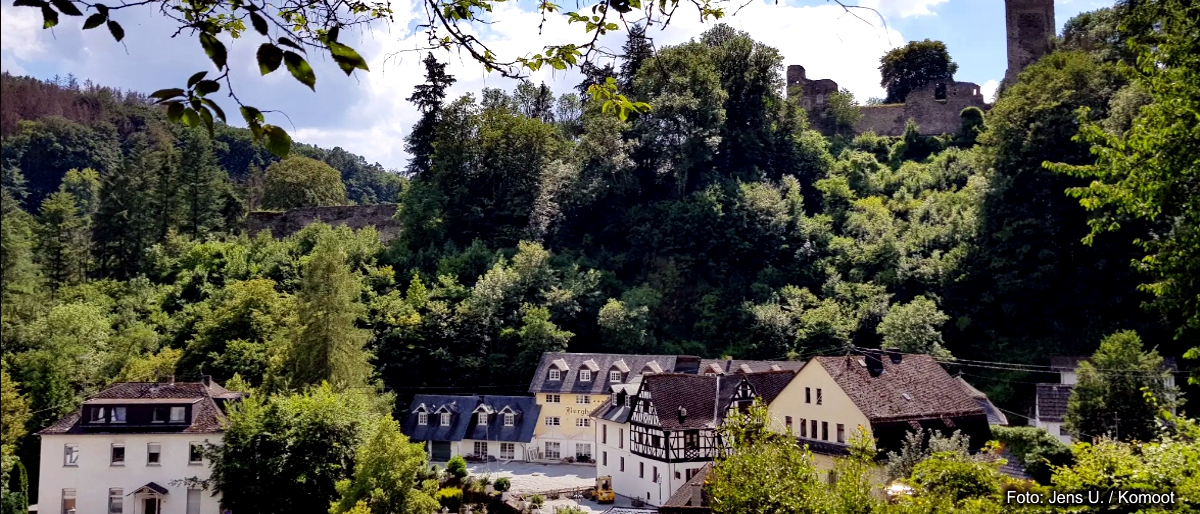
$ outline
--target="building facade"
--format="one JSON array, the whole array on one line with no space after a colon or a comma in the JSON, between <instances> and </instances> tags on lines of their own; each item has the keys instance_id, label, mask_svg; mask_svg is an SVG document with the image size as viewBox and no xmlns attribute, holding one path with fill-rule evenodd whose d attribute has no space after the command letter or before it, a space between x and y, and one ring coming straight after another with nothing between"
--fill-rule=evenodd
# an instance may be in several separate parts
<instances>
[{"instance_id":1,"label":"building facade","mask_svg":"<svg viewBox=\"0 0 1200 514\"><path fill-rule=\"evenodd\" d=\"M78 410L40 432L41 456L38 512L54 514L95 513L124 514L215 514L219 512L220 495L203 487L211 472L203 451L206 445L221 443L225 405L241 398L243 393L230 392L206 378L200 382L118 383L85 400Z\"/></svg>"},{"instance_id":2,"label":"building facade","mask_svg":"<svg viewBox=\"0 0 1200 514\"><path fill-rule=\"evenodd\" d=\"M1074 440L1064 427L1064 420L1070 395L1078 381L1078 368L1081 363L1089 360L1088 356L1056 356L1051 358L1050 369L1059 374L1059 382L1037 384L1032 416L1028 420L1030 425L1045 430L1066 444L1071 444ZM1172 390L1175 386L1174 374L1179 370L1174 357L1164 357L1162 367L1165 375L1164 386Z\"/></svg>"},{"instance_id":3,"label":"building facade","mask_svg":"<svg viewBox=\"0 0 1200 514\"><path fill-rule=\"evenodd\" d=\"M423 442L432 461L445 462L454 456L460 455L469 460L490 461L532 460L531 443L540 408L532 397L514 396L461 395L415 395L401 426L402 430L412 441Z\"/></svg>"}]
</instances>

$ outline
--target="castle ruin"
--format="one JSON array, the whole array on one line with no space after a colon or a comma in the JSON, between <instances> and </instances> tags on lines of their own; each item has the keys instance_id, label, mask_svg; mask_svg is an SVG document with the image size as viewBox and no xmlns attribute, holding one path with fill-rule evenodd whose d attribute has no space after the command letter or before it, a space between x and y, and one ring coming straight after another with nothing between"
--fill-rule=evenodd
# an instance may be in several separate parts
<instances>
[{"instance_id":1,"label":"castle ruin","mask_svg":"<svg viewBox=\"0 0 1200 514\"><path fill-rule=\"evenodd\" d=\"M885 136L903 136L909 118L916 123L922 135L938 135L957 132L961 125L960 117L962 110L968 107L989 109L978 84L950 80L930 83L911 92L903 104L874 105L861 107L862 119L855 124L854 131L859 134L869 132ZM1012 83L1024 68L1049 52L1052 38L1055 34L1054 0L1005 0L1008 62L1004 83ZM839 91L838 83L829 79L808 80L804 67L790 64L787 69L786 79L788 95L800 94L800 105L808 112L821 108L832 93Z\"/></svg>"}]
</instances>

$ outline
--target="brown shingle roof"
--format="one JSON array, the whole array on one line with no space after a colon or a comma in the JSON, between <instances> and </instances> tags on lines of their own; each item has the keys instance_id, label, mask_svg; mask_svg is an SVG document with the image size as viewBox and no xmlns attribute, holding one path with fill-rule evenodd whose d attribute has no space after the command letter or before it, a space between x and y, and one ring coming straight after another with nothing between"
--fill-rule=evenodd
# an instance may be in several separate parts
<instances>
[{"instance_id":1,"label":"brown shingle roof","mask_svg":"<svg viewBox=\"0 0 1200 514\"><path fill-rule=\"evenodd\" d=\"M718 398L718 376L709 376L671 373L646 375L643 379L643 389L650 391L652 404L656 410L661 428L669 430L691 428L715 427L717 420L713 417L718 414L715 402ZM686 416L680 421L679 410L682 406L686 411Z\"/></svg>"},{"instance_id":2,"label":"brown shingle roof","mask_svg":"<svg viewBox=\"0 0 1200 514\"><path fill-rule=\"evenodd\" d=\"M82 416L82 406L38 433L41 434L108 433L133 431L140 433L170 432L175 433L217 433L223 431L222 424L225 416L215 399L231 400L243 397L244 393L232 392L214 383L196 382L131 382L114 384L86 399L84 404L97 400L128 400L132 403L139 400L179 400L179 402L192 404L192 423L183 429L167 426L150 428L138 427L89 427L86 431L81 427L79 422Z\"/></svg>"},{"instance_id":3,"label":"brown shingle roof","mask_svg":"<svg viewBox=\"0 0 1200 514\"><path fill-rule=\"evenodd\" d=\"M667 508L674 507L706 507L708 502L701 499L701 505L697 505L693 503L693 487L698 486L703 487L706 479L713 469L713 465L710 462L699 469L693 477L689 480L674 493L662 506Z\"/></svg>"},{"instance_id":4,"label":"brown shingle roof","mask_svg":"<svg viewBox=\"0 0 1200 514\"><path fill-rule=\"evenodd\" d=\"M741 360L731 359L727 360L717 359L702 359L699 373L714 372L726 374L731 374L744 372L742 366L746 366L751 372L760 372L776 370L776 369L797 371L804 366L804 361L769 361Z\"/></svg>"},{"instance_id":5,"label":"brown shingle roof","mask_svg":"<svg viewBox=\"0 0 1200 514\"><path fill-rule=\"evenodd\" d=\"M1068 400L1073 389L1073 385L1055 384L1037 384L1036 389L1036 415L1041 421L1054 422L1061 422L1066 413Z\"/></svg>"},{"instance_id":6,"label":"brown shingle roof","mask_svg":"<svg viewBox=\"0 0 1200 514\"><path fill-rule=\"evenodd\" d=\"M868 368L870 357L861 355L830 357L815 357L814 360L821 364L860 410L871 422L971 415L984 415L983 408L929 355L904 354L889 352L878 359L879 374Z\"/></svg>"}]
</instances>

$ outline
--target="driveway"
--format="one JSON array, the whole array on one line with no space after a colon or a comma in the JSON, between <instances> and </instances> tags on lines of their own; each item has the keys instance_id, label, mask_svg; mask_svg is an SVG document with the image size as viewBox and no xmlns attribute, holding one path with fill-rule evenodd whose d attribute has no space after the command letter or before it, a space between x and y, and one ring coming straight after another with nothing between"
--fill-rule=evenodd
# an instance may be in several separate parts
<instances>
[{"instance_id":1,"label":"driveway","mask_svg":"<svg viewBox=\"0 0 1200 514\"><path fill-rule=\"evenodd\" d=\"M502 477L508 477L511 482L511 493L527 493L580 487L581 488L594 487L596 471L594 466L563 464L544 464L513 461L506 464L497 462L468 464L468 470L471 476L486 476L493 480Z\"/></svg>"}]
</instances>

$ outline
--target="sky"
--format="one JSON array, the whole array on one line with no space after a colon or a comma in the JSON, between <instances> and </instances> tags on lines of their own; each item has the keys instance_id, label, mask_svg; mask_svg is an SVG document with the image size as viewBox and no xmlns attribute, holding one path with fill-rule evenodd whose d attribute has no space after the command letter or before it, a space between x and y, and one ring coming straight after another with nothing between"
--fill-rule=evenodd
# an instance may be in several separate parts
<instances>
[{"instance_id":1,"label":"sky","mask_svg":"<svg viewBox=\"0 0 1200 514\"><path fill-rule=\"evenodd\" d=\"M810 79L829 78L851 91L860 101L884 95L878 71L879 58L887 51L913 40L933 39L945 42L953 59L960 65L956 80L978 83L989 101L1006 69L1004 0L857 0L857 4L877 11L854 10L851 15L830 0L751 0L735 14L722 21L781 51L785 64L803 64ZM421 0L393 0L394 21L362 31L344 32L339 40L356 48L367 60L371 71L346 77L327 56L311 58L318 77L315 92L297 82L283 69L260 77L253 54L260 41L256 32L227 43L235 91L244 103L280 114L268 114L268 121L288 129L297 141L329 148L339 146L391 169L402 169L407 161L403 141L420 115L406 99L423 79L424 34L415 28L425 17ZM106 86L145 92L182 85L193 72L214 69L194 36L173 36L176 27L150 6L121 10L113 16L126 29L125 41L119 44L102 28L81 32L83 18L63 16L55 29L42 30L39 9L12 6L12 0L0 0L0 68L12 74L45 78L70 75ZM490 25L477 28L479 37L502 56L532 55L545 45L580 41L583 34L580 25L568 26L564 17L549 17L539 34L540 15L535 12L537 1L498 2ZM465 56L443 52L435 54L459 81L451 88L450 97L496 87L511 90L516 82L488 72ZM647 34L658 48L694 39L714 23L702 23L690 2L683 2L667 28L652 27ZM1055 19L1059 29L1074 15L1113 4L1111 0L1057 0ZM530 80L545 83L558 93L571 92L580 79L578 72L546 70L532 73ZM624 32L600 40L606 48L617 52L624 40ZM236 125L232 100L216 97Z\"/></svg>"}]
</instances>

